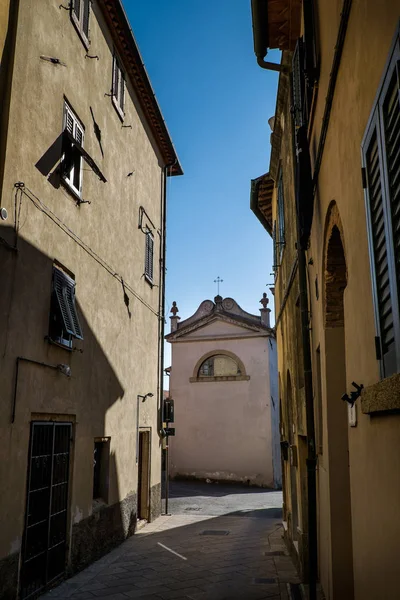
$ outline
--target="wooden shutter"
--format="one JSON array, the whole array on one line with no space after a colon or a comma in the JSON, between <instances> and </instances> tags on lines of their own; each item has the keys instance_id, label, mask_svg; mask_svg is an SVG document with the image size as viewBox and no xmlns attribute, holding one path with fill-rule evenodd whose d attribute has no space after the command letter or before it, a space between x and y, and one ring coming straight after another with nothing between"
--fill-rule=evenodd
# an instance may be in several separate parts
<instances>
[{"instance_id":1,"label":"wooden shutter","mask_svg":"<svg viewBox=\"0 0 400 600\"><path fill-rule=\"evenodd\" d=\"M116 56L114 56L113 71L113 94L118 101L119 98L119 76L120 74L118 62Z\"/></svg>"},{"instance_id":2,"label":"wooden shutter","mask_svg":"<svg viewBox=\"0 0 400 600\"><path fill-rule=\"evenodd\" d=\"M82 28L83 32L87 39L89 36L89 22L90 4L90 0L83 0L83 9L82 24Z\"/></svg>"},{"instance_id":3,"label":"wooden shutter","mask_svg":"<svg viewBox=\"0 0 400 600\"><path fill-rule=\"evenodd\" d=\"M152 282L153 278L153 266L154 244L154 240L152 235L149 231L146 235L146 239L145 262L145 274Z\"/></svg>"},{"instance_id":4,"label":"wooden shutter","mask_svg":"<svg viewBox=\"0 0 400 600\"><path fill-rule=\"evenodd\" d=\"M303 114L304 104L304 86L305 82L304 73L304 58L303 43L302 39L298 39L292 61L292 91L293 111L295 126L299 127L304 124Z\"/></svg>"},{"instance_id":5,"label":"wooden shutter","mask_svg":"<svg viewBox=\"0 0 400 600\"><path fill-rule=\"evenodd\" d=\"M284 203L283 182L282 173L281 171L279 177L277 194L278 198L278 217L279 237L278 241L279 247L279 257L282 254L285 243L285 231L284 208Z\"/></svg>"},{"instance_id":6,"label":"wooden shutter","mask_svg":"<svg viewBox=\"0 0 400 600\"><path fill-rule=\"evenodd\" d=\"M79 23L80 19L81 3L81 0L73 0L73 11L75 14L78 21Z\"/></svg>"},{"instance_id":7,"label":"wooden shutter","mask_svg":"<svg viewBox=\"0 0 400 600\"><path fill-rule=\"evenodd\" d=\"M382 369L383 376L387 376L395 372L395 335L393 317L389 261L386 234L385 219L385 208L383 178L379 144L378 130L375 126L365 152L365 159L367 194L370 230L370 251L373 261L375 285L375 301L376 319L381 351Z\"/></svg>"},{"instance_id":8,"label":"wooden shutter","mask_svg":"<svg viewBox=\"0 0 400 600\"><path fill-rule=\"evenodd\" d=\"M56 266L53 270L53 289L57 299L65 330L69 334L79 339L83 339L82 329L81 328L75 305L75 282L59 269Z\"/></svg>"},{"instance_id":9,"label":"wooden shutter","mask_svg":"<svg viewBox=\"0 0 400 600\"><path fill-rule=\"evenodd\" d=\"M382 108L385 140L386 161L388 184L390 206L391 226L393 238L393 246L397 288L400 289L400 100L399 96L400 92L399 74L400 66L398 61L396 67L393 71L388 89L386 93Z\"/></svg>"},{"instance_id":10,"label":"wooden shutter","mask_svg":"<svg viewBox=\"0 0 400 600\"><path fill-rule=\"evenodd\" d=\"M276 272L277 268L277 249L276 230L276 221L274 221L273 228L273 237L272 235L273 241L273 271Z\"/></svg>"},{"instance_id":11,"label":"wooden shutter","mask_svg":"<svg viewBox=\"0 0 400 600\"><path fill-rule=\"evenodd\" d=\"M124 111L124 104L125 86L125 82L123 73L120 70L120 91L119 104L122 111Z\"/></svg>"}]
</instances>

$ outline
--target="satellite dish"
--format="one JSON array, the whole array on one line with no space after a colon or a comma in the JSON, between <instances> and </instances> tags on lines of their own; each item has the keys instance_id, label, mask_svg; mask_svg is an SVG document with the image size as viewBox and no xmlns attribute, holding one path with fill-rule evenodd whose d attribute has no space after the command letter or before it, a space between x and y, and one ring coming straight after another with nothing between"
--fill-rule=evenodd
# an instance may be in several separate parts
<instances>
[{"instance_id":1,"label":"satellite dish","mask_svg":"<svg viewBox=\"0 0 400 600\"><path fill-rule=\"evenodd\" d=\"M8 216L8 212L7 212L6 208L0 208L0 218L3 220L7 220Z\"/></svg>"}]
</instances>

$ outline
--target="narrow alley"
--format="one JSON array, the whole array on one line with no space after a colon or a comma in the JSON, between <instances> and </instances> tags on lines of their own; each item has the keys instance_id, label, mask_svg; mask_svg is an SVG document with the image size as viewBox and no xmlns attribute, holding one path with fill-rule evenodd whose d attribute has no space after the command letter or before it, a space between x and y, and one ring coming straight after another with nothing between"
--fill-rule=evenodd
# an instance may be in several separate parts
<instances>
[{"instance_id":1,"label":"narrow alley","mask_svg":"<svg viewBox=\"0 0 400 600\"><path fill-rule=\"evenodd\" d=\"M46 594L43 598L47 600L56 599L87 600L92 598L158 600L180 599L197 600L237 600L289 599L288 584L299 582L296 570L287 552L282 536L283 530L281 519L282 493L258 488L190 482L172 482L170 488L169 515L160 517L144 527L120 546L80 573Z\"/></svg>"}]
</instances>

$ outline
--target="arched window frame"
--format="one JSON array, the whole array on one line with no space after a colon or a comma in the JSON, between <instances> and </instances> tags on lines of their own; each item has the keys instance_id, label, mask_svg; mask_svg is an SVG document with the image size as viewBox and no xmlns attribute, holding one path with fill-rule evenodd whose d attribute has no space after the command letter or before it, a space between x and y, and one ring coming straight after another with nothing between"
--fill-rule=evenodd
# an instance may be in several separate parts
<instances>
[{"instance_id":1,"label":"arched window frame","mask_svg":"<svg viewBox=\"0 0 400 600\"><path fill-rule=\"evenodd\" d=\"M241 360L236 354L226 350L215 349L203 355L197 362L193 371L193 376L188 380L192 383L199 382L210 382L233 381L247 381L251 378L247 374L244 363ZM214 356L222 356L220 355L229 357L236 362L240 371L240 375L216 376L203 376L199 375L200 368L206 360Z\"/></svg>"}]
</instances>

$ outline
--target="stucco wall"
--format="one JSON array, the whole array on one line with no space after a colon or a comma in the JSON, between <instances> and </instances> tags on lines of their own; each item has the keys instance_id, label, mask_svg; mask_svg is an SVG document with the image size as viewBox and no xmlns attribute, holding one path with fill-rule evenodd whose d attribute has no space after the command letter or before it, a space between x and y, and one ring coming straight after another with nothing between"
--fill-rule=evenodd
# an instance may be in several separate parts
<instances>
[{"instance_id":1,"label":"stucco wall","mask_svg":"<svg viewBox=\"0 0 400 600\"><path fill-rule=\"evenodd\" d=\"M365 2L353 2L333 104L326 144L319 178L309 256L314 259L309 268L310 282L317 276L320 282L324 281L325 231L329 204L335 199L341 220L347 272L347 286L344 293L345 363L346 391L350 391L352 380L367 386L379 381L379 365L376 359L374 341L375 333L365 208L361 177L361 143L383 72L399 17L399 3L387 1L378 3L369 0ZM398 415L372 417L363 414L357 405L357 427L348 427L349 458L355 598L381 599L397 596L400 592L397 571L397 551L400 532L400 521L396 517L400 486L398 459L400 444ZM342 3L338 1L331 3L318 3L321 58L321 73L311 145L313 156L318 141ZM320 343L324 380L326 365L331 359L327 356L323 323L324 313L324 298L317 299L311 291L311 312L313 316L312 338L314 351ZM321 470L320 475L320 520L325 522L329 519L326 501L328 497L327 480ZM328 564L330 559L327 555L320 561L325 592L333 598ZM336 444L337 440L325 437L324 453L329 453L329 444ZM324 415L329 413L327 389L323 389L324 395ZM325 553L323 538L320 542L321 553ZM336 402L341 402L339 390ZM343 469L348 468L344 460Z\"/></svg>"},{"instance_id":2,"label":"stucco wall","mask_svg":"<svg viewBox=\"0 0 400 600\"><path fill-rule=\"evenodd\" d=\"M185 476L247 482L258 485L273 487L271 423L271 403L269 357L269 336L246 335L246 329L216 321L199 330L172 343L172 369L170 381L170 395L175 399L175 418L176 436L170 440L171 476ZM190 382L196 364L202 356L213 350L223 350L231 352L243 361L249 381ZM205 336L216 338L204 340Z\"/></svg>"},{"instance_id":3,"label":"stucco wall","mask_svg":"<svg viewBox=\"0 0 400 600\"><path fill-rule=\"evenodd\" d=\"M0 452L1 509L0 514L0 558L19 551L21 544L25 506L25 489L30 418L32 414L61 414L75 422L71 481L70 528L92 515L93 457L94 436L111 436L110 452L109 505L116 504L127 498L135 498L137 486L136 445L136 395L154 393L140 408L140 425L152 427L151 470L151 488L160 490L160 446L157 431L158 287L151 287L143 278L145 237L138 228L139 206L143 205L154 224L154 281L158 284L161 218L162 165L132 88L127 84L124 128L109 96L112 76L113 46L96 3L91 6L89 54L98 56L99 60L85 57L86 51L70 19L69 12L48 0L27 0L19 14L8 130L4 176L0 205L8 209L9 217L0 232L12 245L15 241L12 226L16 196L14 183L21 181L64 223L135 290L137 297L128 292L130 317L121 284L24 195L16 197L20 204L18 254L1 246L0 338L1 356L0 387L1 393L0 414L2 445ZM64 96L85 125L85 147L108 179L103 184L84 162L82 197L92 203L78 206L64 187L54 187L35 165L62 132ZM84 333L84 342L73 341L78 351L70 352L47 343L53 258L75 274L78 310ZM25 363L20 366L15 424L10 424L17 355L52 364L69 363L72 373L70 380L52 370ZM100 129L104 157L95 135L90 108ZM131 524L122 513L119 520L121 531L127 533ZM56 57L67 66L55 65L39 56ZM130 505L134 516L136 509L134 500Z\"/></svg>"}]
</instances>

